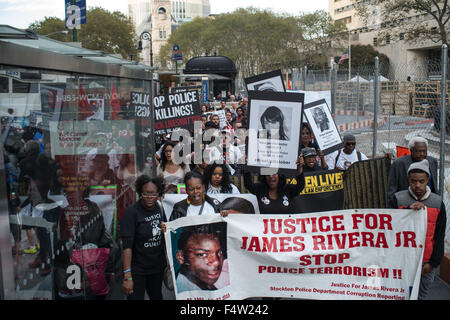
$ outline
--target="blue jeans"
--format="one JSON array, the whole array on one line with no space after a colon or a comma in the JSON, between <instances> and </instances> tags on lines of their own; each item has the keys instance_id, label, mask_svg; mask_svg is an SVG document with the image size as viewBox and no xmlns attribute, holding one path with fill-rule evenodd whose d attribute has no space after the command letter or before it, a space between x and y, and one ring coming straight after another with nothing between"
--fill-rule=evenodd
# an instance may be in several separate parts
<instances>
[{"instance_id":1,"label":"blue jeans","mask_svg":"<svg viewBox=\"0 0 450 320\"><path fill-rule=\"evenodd\" d=\"M419 289L418 296L418 300L425 300L426 297L434 280L436 272L436 268L433 268L431 272L426 276L421 276L420 284Z\"/></svg>"}]
</instances>

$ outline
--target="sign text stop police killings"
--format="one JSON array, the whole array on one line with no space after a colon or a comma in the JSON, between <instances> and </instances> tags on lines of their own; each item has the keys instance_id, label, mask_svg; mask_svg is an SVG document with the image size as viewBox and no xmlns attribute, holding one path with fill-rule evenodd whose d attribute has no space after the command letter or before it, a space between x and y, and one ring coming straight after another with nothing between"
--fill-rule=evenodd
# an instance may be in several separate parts
<instances>
[{"instance_id":1,"label":"sign text stop police killings","mask_svg":"<svg viewBox=\"0 0 450 320\"><path fill-rule=\"evenodd\" d=\"M190 91L184 92L154 97L153 102L155 117L154 119L155 123L155 134L159 135L172 132L176 128L183 128L189 130L193 130L194 126L194 121L201 121L201 110L197 91ZM135 108L135 116L145 118L150 117L150 103L149 99L150 95L146 93L141 93L133 92L132 96L133 104Z\"/></svg>"},{"instance_id":2,"label":"sign text stop police killings","mask_svg":"<svg viewBox=\"0 0 450 320\"><path fill-rule=\"evenodd\" d=\"M195 121L201 121L201 110L198 96L198 92L194 91L184 92L155 97L153 101L155 109L155 133L160 134L172 132L176 128L183 128L189 130L193 130Z\"/></svg>"}]
</instances>

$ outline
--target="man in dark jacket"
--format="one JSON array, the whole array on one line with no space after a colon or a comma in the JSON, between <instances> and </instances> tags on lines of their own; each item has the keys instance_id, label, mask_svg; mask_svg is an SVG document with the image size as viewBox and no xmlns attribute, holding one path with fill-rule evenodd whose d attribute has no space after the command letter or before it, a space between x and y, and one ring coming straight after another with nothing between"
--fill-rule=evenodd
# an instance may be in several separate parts
<instances>
[{"instance_id":1,"label":"man in dark jacket","mask_svg":"<svg viewBox=\"0 0 450 320\"><path fill-rule=\"evenodd\" d=\"M392 165L389 172L388 183L388 199L392 198L395 193L402 190L407 190L409 186L407 173L409 166L413 163L421 161L425 159L429 162L429 166L430 176L428 182L431 192L439 193L437 182L437 169L438 165L436 159L427 155L427 151L428 143L426 139L420 137L412 138L409 143L410 154L397 159Z\"/></svg>"},{"instance_id":2,"label":"man in dark jacket","mask_svg":"<svg viewBox=\"0 0 450 320\"><path fill-rule=\"evenodd\" d=\"M409 185L408 189L395 193L389 202L389 207L402 209L405 208L416 210L426 209L427 217L427 226L423 259L422 273L418 297L419 300L423 300L426 296L434 279L435 273L442 260L444 253L444 244L446 224L446 209L441 197L432 192L428 184L430 173L428 161L425 159L419 162L413 162L409 167L407 172Z\"/></svg>"}]
</instances>

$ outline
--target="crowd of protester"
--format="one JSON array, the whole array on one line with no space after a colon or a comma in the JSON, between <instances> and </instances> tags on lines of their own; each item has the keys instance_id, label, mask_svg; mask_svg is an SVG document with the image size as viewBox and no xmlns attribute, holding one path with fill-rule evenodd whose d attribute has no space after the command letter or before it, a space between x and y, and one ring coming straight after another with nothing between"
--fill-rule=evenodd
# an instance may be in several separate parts
<instances>
[{"instance_id":1,"label":"crowd of protester","mask_svg":"<svg viewBox=\"0 0 450 320\"><path fill-rule=\"evenodd\" d=\"M117 165L113 171L105 165L107 154L96 155L93 160L94 166L88 177L98 185L107 178L111 184L128 179L133 186L137 201L130 203L118 222L118 238L114 239L104 225L101 210L89 197L90 189L86 188L84 198L90 213L83 218L87 225L81 244L91 243L100 248L108 248L109 255L117 255L119 249L121 273L122 291L129 300L143 300L146 292L151 299L159 300L163 298L161 291L167 268L164 239L165 223L182 217L210 214L228 215L231 211L210 195L226 193L238 194L244 191L256 195L260 214L296 214L295 201L305 186L305 173L332 170L346 170L354 163L368 158L356 148L356 136L349 134L343 136L343 148L325 156L315 142L311 129L307 123L302 124L301 130L300 153L297 160L297 171L294 177L287 177L278 173L267 175L255 175L247 170L245 152L245 134L239 136L248 126L248 98L229 94L226 99L217 98L218 103L207 103L201 106L202 134L209 129L217 129L220 134L207 141L203 140L200 161L177 162L176 152L178 143L192 143L188 141L173 141L170 134L164 135L154 155L156 163L156 177L141 175L135 180L130 178L136 175L135 167L128 167L131 160L126 157L117 160ZM8 189L10 214L16 214L30 204L32 209L44 204L42 217L56 225L61 218L61 210L49 196L53 194L62 194L61 169L50 153L42 138L42 130L34 123L27 124L18 132L2 118L2 132L4 140L4 157ZM443 245L446 222L446 213L444 205L437 193L437 160L427 155L427 141L419 138L411 140L409 147L411 154L394 161L388 179L388 195L390 208L401 208L422 209L425 205L433 210L428 210L428 231L419 299L424 299L443 256ZM30 246L21 251L20 247L22 230L18 224L11 224L11 231L15 241L14 254L36 254L35 259L29 264L29 268L40 268L40 273L43 277L52 271L63 270L72 262L70 257L52 254L60 239L50 239L51 235L46 228L23 226ZM181 184L188 197L174 205L173 211L166 215L161 202L165 194L179 193ZM68 291L63 284L67 277L55 275L60 298ZM245 185L239 187L233 184L232 179L235 175L243 175ZM94 299L103 299L108 295L108 290L93 292ZM118 268L116 263L108 261L107 272ZM222 123L217 111L223 111L225 115ZM288 178L295 178L296 184L286 183ZM187 156L190 160L196 158L195 152ZM22 202L17 198L19 193L25 196ZM207 288L214 288L213 282Z\"/></svg>"},{"instance_id":2,"label":"crowd of protester","mask_svg":"<svg viewBox=\"0 0 450 320\"><path fill-rule=\"evenodd\" d=\"M329 170L347 170L353 163L369 159L356 148L356 136L349 134L343 136L343 148L325 156L315 142L311 129L307 123L302 123L300 153L297 162L296 184L286 183L288 177L281 174L259 175L256 181L245 165L235 165L240 161L245 164L245 149L241 152L239 147L246 144L233 134L236 130L248 127L248 102L244 97L239 103L232 99L231 108L226 108L226 103L222 100L219 107L215 108L208 104L202 105L202 130L216 129L222 134L217 137L222 140L218 151L217 144L211 149L206 142L202 147L202 156L206 150L208 157L199 164L191 164L189 168L173 168L170 172L184 172L184 183L186 188L187 198L175 204L169 218L171 222L182 217L212 214L228 215L230 211L223 208L221 203L208 195L219 193L240 193L239 189L231 183L230 177L236 174L243 174L245 189L257 197L260 214L296 214L295 200L305 186L304 172L321 172ZM433 208L428 214L429 229L427 233L426 255L424 259L418 299L424 299L427 295L437 269L443 257L446 220L446 211L442 200L436 193L437 172L435 159L427 156L427 145L426 140L418 138L412 140L409 147L412 154L394 161L389 177L389 207L394 208L410 208L416 210L423 208L425 204ZM178 287L187 290L201 289L210 290L220 287L221 279L215 279L215 284L200 280L189 263L185 263L178 273L177 280ZM130 299L134 298L130 290L134 267L133 263L124 265L126 279L124 280L123 289ZM145 286L149 287L148 296L152 294L151 288L155 286L161 287L165 271L161 267L156 280L147 280ZM161 190L161 185L174 183L159 169L159 182L148 182L153 188ZM225 257L217 253L208 263L222 266ZM221 126L216 110L225 110L226 124ZM170 146L172 151L177 142L172 142L168 140L161 146L161 150L167 150L166 145ZM179 263L189 262L187 255L180 253ZM164 162L164 151L157 155L160 160L160 164ZM147 201L141 193L142 204ZM160 227L165 231L164 220ZM139 297L143 298L144 294L141 289ZM162 209L162 205L157 211L157 216ZM166 260L160 263L166 267ZM163 250L163 242L158 250ZM226 139L230 135L235 139ZM229 156L235 153L236 157ZM173 154L168 157L173 159Z\"/></svg>"}]
</instances>

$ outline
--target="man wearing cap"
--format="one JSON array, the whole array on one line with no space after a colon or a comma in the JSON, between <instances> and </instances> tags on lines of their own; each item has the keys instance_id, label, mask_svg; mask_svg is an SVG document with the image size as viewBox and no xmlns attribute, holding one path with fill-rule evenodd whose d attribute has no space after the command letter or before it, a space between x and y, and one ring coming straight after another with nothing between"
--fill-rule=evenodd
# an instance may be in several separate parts
<instances>
[{"instance_id":1,"label":"man wearing cap","mask_svg":"<svg viewBox=\"0 0 450 320\"><path fill-rule=\"evenodd\" d=\"M316 151L316 149L310 147L306 147L302 149L302 154L304 159L304 163L303 170L305 172L319 171L328 170L328 167L326 162L324 158L323 152L320 150ZM321 162L320 166L317 160L317 156L318 154Z\"/></svg>"},{"instance_id":2,"label":"man wearing cap","mask_svg":"<svg viewBox=\"0 0 450 320\"><path fill-rule=\"evenodd\" d=\"M412 163L421 161L425 159L428 161L430 174L428 184L432 192L439 193L437 185L437 169L438 165L436 159L427 155L428 141L421 137L416 137L411 139L408 146L411 153L410 155L406 155L395 160L390 168L388 180L388 198L391 198L396 192L408 189L409 186L407 174L407 170Z\"/></svg>"},{"instance_id":3,"label":"man wearing cap","mask_svg":"<svg viewBox=\"0 0 450 320\"><path fill-rule=\"evenodd\" d=\"M328 155L326 161L329 169L347 170L350 166L352 164L355 162L368 159L366 155L356 150L355 145L356 147L356 140L355 136L351 134L346 134L343 139L344 144L344 148L334 152Z\"/></svg>"},{"instance_id":4,"label":"man wearing cap","mask_svg":"<svg viewBox=\"0 0 450 320\"><path fill-rule=\"evenodd\" d=\"M414 162L409 166L407 174L408 178L408 189L396 192L389 201L389 207L402 209L405 208L416 210L426 209L427 217L427 226L423 259L422 273L418 297L419 300L423 300L426 296L434 279L436 269L441 263L444 253L444 243L446 223L446 209L441 197L437 194L433 193L427 184L430 176L429 162L425 159L418 162Z\"/></svg>"}]
</instances>

